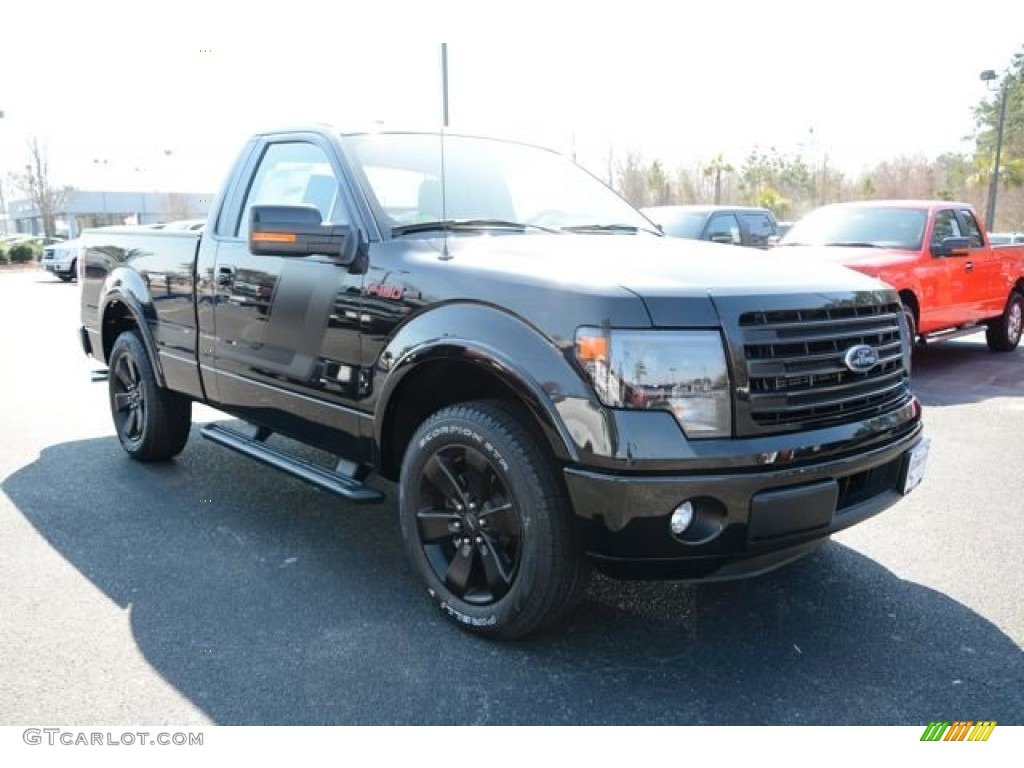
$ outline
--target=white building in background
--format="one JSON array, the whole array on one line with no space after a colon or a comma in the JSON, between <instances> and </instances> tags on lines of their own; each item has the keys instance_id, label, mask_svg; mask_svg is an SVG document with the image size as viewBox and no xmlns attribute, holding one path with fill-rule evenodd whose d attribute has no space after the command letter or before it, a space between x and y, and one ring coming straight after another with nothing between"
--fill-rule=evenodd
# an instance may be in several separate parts
<instances>
[{"instance_id":1,"label":"white building in background","mask_svg":"<svg viewBox=\"0 0 1024 768\"><path fill-rule=\"evenodd\" d=\"M213 201L213 193L171 193L92 190L76 190L69 195L62 209L56 213L55 222L56 234L69 238L77 237L83 229L116 224L149 224L186 219L205 218ZM42 218L39 211L30 199L7 200L8 221L4 223L9 233L43 234Z\"/></svg>"}]
</instances>

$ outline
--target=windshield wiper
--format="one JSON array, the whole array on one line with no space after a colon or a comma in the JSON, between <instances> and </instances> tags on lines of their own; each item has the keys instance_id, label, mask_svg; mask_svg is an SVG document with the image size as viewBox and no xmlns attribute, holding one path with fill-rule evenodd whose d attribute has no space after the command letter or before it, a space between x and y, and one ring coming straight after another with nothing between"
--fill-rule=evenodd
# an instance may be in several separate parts
<instances>
[{"instance_id":1,"label":"windshield wiper","mask_svg":"<svg viewBox=\"0 0 1024 768\"><path fill-rule=\"evenodd\" d=\"M408 234L435 231L456 231L498 229L518 231L524 231L531 229L558 234L559 230L534 224L498 219L479 218L481 219L449 219L414 223L396 226L392 228L392 236L396 237Z\"/></svg>"},{"instance_id":2,"label":"windshield wiper","mask_svg":"<svg viewBox=\"0 0 1024 768\"><path fill-rule=\"evenodd\" d=\"M662 236L662 233L649 229L631 225L619 224L583 224L579 225L572 225L560 227L560 230L576 233L603 232L619 232L633 234L643 231Z\"/></svg>"}]
</instances>

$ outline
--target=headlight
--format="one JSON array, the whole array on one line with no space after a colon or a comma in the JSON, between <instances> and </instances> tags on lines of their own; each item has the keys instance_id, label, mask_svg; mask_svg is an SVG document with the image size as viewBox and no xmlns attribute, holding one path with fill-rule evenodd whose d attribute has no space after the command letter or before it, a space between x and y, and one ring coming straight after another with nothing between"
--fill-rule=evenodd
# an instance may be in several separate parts
<instances>
[{"instance_id":1,"label":"headlight","mask_svg":"<svg viewBox=\"0 0 1024 768\"><path fill-rule=\"evenodd\" d=\"M716 331L662 331L608 330L596 328L580 328L576 334L575 354L588 375L601 402L610 407L666 410L672 413L688 437L697 438L722 437L731 435L731 411L730 384L721 335Z\"/></svg>"}]
</instances>

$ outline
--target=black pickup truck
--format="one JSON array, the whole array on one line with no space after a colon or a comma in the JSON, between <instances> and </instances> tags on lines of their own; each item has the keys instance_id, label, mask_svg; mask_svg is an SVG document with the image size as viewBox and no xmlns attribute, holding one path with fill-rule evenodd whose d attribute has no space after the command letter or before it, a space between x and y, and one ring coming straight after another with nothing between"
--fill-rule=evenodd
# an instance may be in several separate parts
<instances>
[{"instance_id":1,"label":"black pickup truck","mask_svg":"<svg viewBox=\"0 0 1024 768\"><path fill-rule=\"evenodd\" d=\"M469 136L385 132L345 134L320 128L258 134L245 145L202 232L106 228L84 233L81 345L106 365L110 406L119 441L130 456L141 461L169 460L187 444L192 402L207 403L244 423L205 425L201 435L354 502L380 503L380 479L399 483L399 514L407 555L429 594L451 620L480 634L516 638L555 623L581 598L589 565L620 577L699 579L728 578L763 572L810 552L830 535L889 507L921 480L927 451L918 403L909 386L909 345L898 295L876 280L835 266L763 260L713 245L665 238L616 194L564 157L535 147ZM275 433L339 457L334 467L297 457Z\"/></svg>"}]
</instances>

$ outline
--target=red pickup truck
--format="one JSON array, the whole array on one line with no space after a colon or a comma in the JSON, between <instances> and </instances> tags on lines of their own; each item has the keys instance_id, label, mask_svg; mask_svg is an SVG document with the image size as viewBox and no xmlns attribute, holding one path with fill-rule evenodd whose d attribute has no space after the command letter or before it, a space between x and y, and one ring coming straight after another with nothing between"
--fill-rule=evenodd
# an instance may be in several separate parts
<instances>
[{"instance_id":1,"label":"red pickup truck","mask_svg":"<svg viewBox=\"0 0 1024 768\"><path fill-rule=\"evenodd\" d=\"M991 246L974 210L968 204L945 201L917 201L887 200L834 204L817 209L798 222L780 242L780 250L833 261L886 282L898 290L911 337L922 341L945 339L985 330L988 347L994 351L1013 351L1021 340L1024 311L1024 246Z\"/></svg>"}]
</instances>

